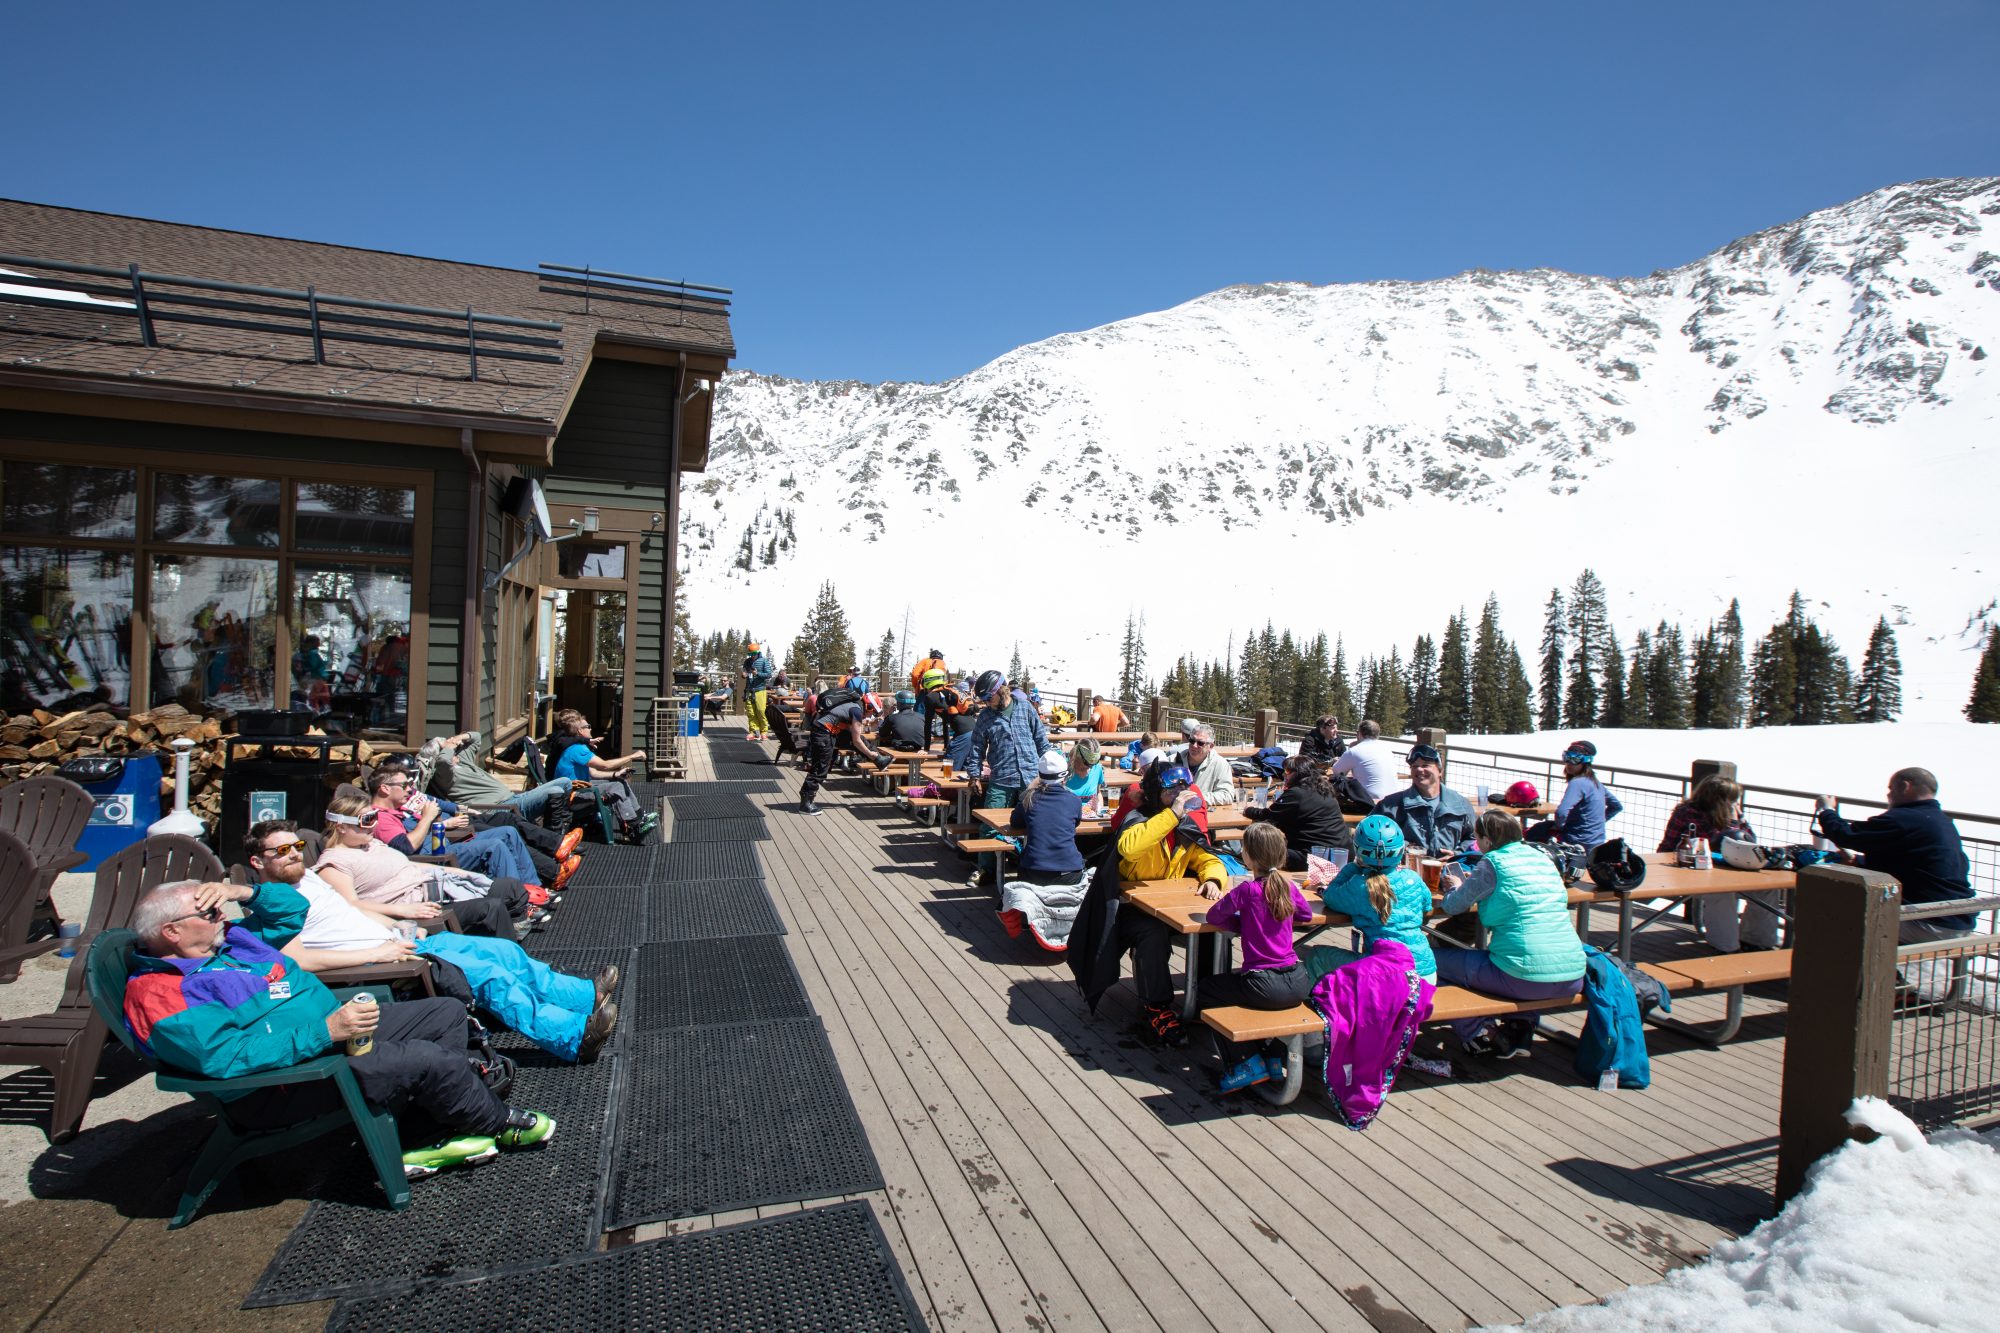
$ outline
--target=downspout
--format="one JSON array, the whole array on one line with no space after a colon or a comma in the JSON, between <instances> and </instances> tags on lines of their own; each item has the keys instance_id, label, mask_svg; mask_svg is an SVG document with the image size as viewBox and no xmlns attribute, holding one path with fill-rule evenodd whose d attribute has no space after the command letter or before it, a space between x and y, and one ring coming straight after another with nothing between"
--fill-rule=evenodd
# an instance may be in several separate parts
<instances>
[{"instance_id":1,"label":"downspout","mask_svg":"<svg viewBox=\"0 0 2000 1333\"><path fill-rule=\"evenodd\" d=\"M460 446L467 468L467 488L466 547L459 666L457 728L460 733L478 730L478 674L482 652L481 592L483 563L483 532L484 486L483 469L473 447L473 430L461 428Z\"/></svg>"},{"instance_id":2,"label":"downspout","mask_svg":"<svg viewBox=\"0 0 2000 1333\"><path fill-rule=\"evenodd\" d=\"M687 354L680 352L673 382L664 498L663 603L661 610L662 641L659 698L671 698L674 664L674 610L678 588L678 522L680 462Z\"/></svg>"}]
</instances>

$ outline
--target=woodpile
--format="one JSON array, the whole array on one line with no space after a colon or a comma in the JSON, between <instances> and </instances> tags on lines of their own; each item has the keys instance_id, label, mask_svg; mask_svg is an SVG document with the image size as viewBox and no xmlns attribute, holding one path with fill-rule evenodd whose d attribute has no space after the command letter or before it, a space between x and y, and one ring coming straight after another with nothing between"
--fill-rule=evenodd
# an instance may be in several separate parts
<instances>
[{"instance_id":1,"label":"woodpile","mask_svg":"<svg viewBox=\"0 0 2000 1333\"><path fill-rule=\"evenodd\" d=\"M65 760L96 756L124 757L158 752L161 767L160 796L162 810L171 809L173 796L172 740L184 737L195 744L190 754L190 806L195 814L213 827L220 812L226 736L234 733L233 714L205 716L172 703L120 719L105 704L58 715L41 709L7 717L0 725L0 784L46 773L53 774ZM316 748L278 746L273 752L277 757L316 757ZM336 763L328 781L349 781L356 775L352 765ZM364 740L358 744L360 764L371 764L373 752Z\"/></svg>"}]
</instances>

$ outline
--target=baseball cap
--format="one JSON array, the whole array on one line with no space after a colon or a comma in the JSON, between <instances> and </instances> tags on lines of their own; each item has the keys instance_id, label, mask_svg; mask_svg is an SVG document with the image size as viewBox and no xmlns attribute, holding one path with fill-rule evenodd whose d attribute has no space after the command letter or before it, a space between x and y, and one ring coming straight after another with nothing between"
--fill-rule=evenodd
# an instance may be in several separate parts
<instances>
[{"instance_id":1,"label":"baseball cap","mask_svg":"<svg viewBox=\"0 0 2000 1333\"><path fill-rule=\"evenodd\" d=\"M1068 764L1061 752L1053 749L1042 754L1037 771L1041 777L1047 779L1061 778L1067 772Z\"/></svg>"}]
</instances>

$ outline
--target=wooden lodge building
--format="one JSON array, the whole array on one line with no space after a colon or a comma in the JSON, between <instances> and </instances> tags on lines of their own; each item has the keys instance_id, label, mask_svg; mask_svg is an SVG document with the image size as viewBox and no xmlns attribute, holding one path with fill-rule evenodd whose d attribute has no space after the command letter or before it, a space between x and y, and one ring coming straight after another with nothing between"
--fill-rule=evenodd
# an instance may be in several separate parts
<instances>
[{"instance_id":1,"label":"wooden lodge building","mask_svg":"<svg viewBox=\"0 0 2000 1333\"><path fill-rule=\"evenodd\" d=\"M735 353L725 289L555 266L516 270L0 200L0 709L109 703L122 713L174 702L311 712L380 742L418 744L427 736L477 729L503 744L523 732L539 702L578 706L619 732L621 750L643 744L651 701L669 694L681 476L706 467L714 387Z\"/></svg>"}]
</instances>

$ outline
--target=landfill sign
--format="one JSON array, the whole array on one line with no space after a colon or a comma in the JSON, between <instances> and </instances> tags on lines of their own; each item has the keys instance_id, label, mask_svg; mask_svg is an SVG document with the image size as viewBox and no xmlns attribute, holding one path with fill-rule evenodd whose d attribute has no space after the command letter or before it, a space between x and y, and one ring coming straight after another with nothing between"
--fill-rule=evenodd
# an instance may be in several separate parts
<instances>
[{"instance_id":1,"label":"landfill sign","mask_svg":"<svg viewBox=\"0 0 2000 1333\"><path fill-rule=\"evenodd\" d=\"M249 796L250 824L286 819L287 795L281 791L252 791Z\"/></svg>"}]
</instances>

